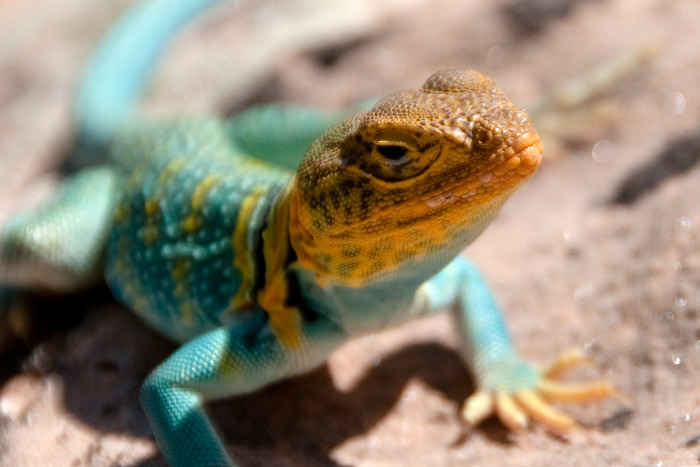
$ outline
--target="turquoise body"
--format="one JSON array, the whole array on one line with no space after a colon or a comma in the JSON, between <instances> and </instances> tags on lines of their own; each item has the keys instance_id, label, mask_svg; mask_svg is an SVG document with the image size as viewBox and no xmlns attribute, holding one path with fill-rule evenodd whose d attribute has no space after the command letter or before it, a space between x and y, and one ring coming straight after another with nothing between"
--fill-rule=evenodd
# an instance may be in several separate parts
<instances>
[{"instance_id":1,"label":"turquoise body","mask_svg":"<svg viewBox=\"0 0 700 467\"><path fill-rule=\"evenodd\" d=\"M65 290L87 284L104 268L104 275L115 296L154 328L183 345L148 377L141 392L142 401L157 441L168 463L175 466L235 465L204 410L204 401L251 392L280 379L310 370L324 361L332 350L350 337L450 307L455 310L464 338L463 356L474 372L479 387L514 390L536 386L541 376L516 356L498 306L477 269L459 256L448 265L427 264L410 276L390 277L362 288L317 284L312 273L297 264L291 246L284 263L288 305L298 311L298 345L281 343L268 311L259 306L255 297L265 288L264 232L271 228L270 217L294 173L287 169L296 165L311 142L343 115L298 109L258 108L228 120L213 118L185 118L153 123L133 113L131 105L167 39L197 13L218 2L209 0L171 1L152 0L130 11L107 37L89 65L75 107L81 142L95 152L110 148L109 163L66 179L63 191L39 210L18 216L2 230L2 247L7 266L4 281L23 286L47 285L57 271L69 271L70 281L52 287ZM41 239L26 235L32 228L52 232L51 244L59 243L72 254L59 265ZM63 228L64 212L79 211L78 219ZM28 267L50 271L44 275L19 273Z\"/></svg>"},{"instance_id":2,"label":"turquoise body","mask_svg":"<svg viewBox=\"0 0 700 467\"><path fill-rule=\"evenodd\" d=\"M180 120L127 132L114 144L112 158L131 175L125 181L114 224L107 243L106 280L115 296L132 308L146 321L169 337L182 342L233 319L240 312L232 308L233 301L244 282L244 273L251 276L246 294L253 297L262 286L261 235L273 205L290 182L292 175L289 171L252 160L239 154L230 138L228 123L211 117ZM235 254L248 256L249 272L242 271L234 265ZM255 205L245 220L241 220L242 206L250 196ZM234 235L237 230L243 242L239 242L240 251L234 252Z\"/></svg>"}]
</instances>

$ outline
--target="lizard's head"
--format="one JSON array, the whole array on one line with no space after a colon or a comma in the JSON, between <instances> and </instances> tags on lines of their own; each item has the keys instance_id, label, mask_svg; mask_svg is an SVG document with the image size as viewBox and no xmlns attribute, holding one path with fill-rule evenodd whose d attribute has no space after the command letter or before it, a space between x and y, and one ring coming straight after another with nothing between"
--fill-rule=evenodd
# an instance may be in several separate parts
<instances>
[{"instance_id":1,"label":"lizard's head","mask_svg":"<svg viewBox=\"0 0 700 467\"><path fill-rule=\"evenodd\" d=\"M316 272L318 279L357 287L400 268L409 274L415 264L422 263L425 270L435 270L453 258L486 227L509 196L534 173L541 159L541 144L527 114L514 106L492 80L477 71L448 71L435 73L417 90L393 94L381 100L371 109L337 124L311 146L300 166L291 200L290 232L292 244L302 265Z\"/></svg>"}]
</instances>

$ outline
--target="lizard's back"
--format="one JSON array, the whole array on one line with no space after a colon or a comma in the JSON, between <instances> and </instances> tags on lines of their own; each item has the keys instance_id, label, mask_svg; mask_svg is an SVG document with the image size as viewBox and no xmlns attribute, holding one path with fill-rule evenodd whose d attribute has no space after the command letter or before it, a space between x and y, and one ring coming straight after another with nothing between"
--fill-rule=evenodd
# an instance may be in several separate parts
<instances>
[{"instance_id":1,"label":"lizard's back","mask_svg":"<svg viewBox=\"0 0 700 467\"><path fill-rule=\"evenodd\" d=\"M179 341L183 341L236 317L241 311L254 308L256 292L263 286L262 236L271 208L292 177L287 171L238 154L228 137L226 123L217 119L193 118L143 126L126 132L113 144L112 159L123 171L125 178L107 248L106 278L115 294L160 331Z\"/></svg>"}]
</instances>

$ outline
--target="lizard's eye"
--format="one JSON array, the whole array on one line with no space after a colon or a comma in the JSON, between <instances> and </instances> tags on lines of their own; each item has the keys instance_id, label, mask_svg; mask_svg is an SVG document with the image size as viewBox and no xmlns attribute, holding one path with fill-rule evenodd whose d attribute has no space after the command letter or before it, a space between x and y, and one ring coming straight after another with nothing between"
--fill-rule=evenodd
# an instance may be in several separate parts
<instances>
[{"instance_id":1,"label":"lizard's eye","mask_svg":"<svg viewBox=\"0 0 700 467\"><path fill-rule=\"evenodd\" d=\"M398 145L377 145L376 149L379 154L385 158L391 160L398 160L402 158L408 152L408 148Z\"/></svg>"},{"instance_id":2,"label":"lizard's eye","mask_svg":"<svg viewBox=\"0 0 700 467\"><path fill-rule=\"evenodd\" d=\"M374 135L371 141L371 150L365 157L364 170L377 178L388 182L392 182L409 179L423 172L435 158L438 152L436 146L427 141L421 143L416 136L408 132L396 131L385 131Z\"/></svg>"}]
</instances>

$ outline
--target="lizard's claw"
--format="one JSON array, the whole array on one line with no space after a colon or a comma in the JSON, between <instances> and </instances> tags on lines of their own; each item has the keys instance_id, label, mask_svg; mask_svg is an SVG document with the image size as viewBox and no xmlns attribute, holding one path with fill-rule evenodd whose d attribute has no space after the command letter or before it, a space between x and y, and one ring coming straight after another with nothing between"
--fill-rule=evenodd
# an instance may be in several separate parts
<instances>
[{"instance_id":1,"label":"lizard's claw","mask_svg":"<svg viewBox=\"0 0 700 467\"><path fill-rule=\"evenodd\" d=\"M582 403L623 395L609 383L602 381L580 384L559 382L554 379L569 369L589 361L580 351L569 351L561 354L552 364L540 371L541 379L533 387L514 390L492 389L481 389L467 399L462 410L462 416L469 425L474 426L494 414L510 429L515 432L523 431L527 426L530 419L537 421L553 432L562 435L567 435L579 428L578 424L569 416L552 407L551 402Z\"/></svg>"}]
</instances>

